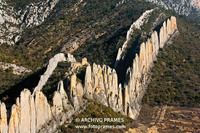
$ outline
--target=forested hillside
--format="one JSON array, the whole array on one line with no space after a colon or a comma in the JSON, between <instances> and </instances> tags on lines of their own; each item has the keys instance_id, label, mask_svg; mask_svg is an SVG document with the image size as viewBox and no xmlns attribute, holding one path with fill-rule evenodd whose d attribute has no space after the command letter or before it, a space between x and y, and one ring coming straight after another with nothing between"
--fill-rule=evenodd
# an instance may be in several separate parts
<instances>
[{"instance_id":1,"label":"forested hillside","mask_svg":"<svg viewBox=\"0 0 200 133\"><path fill-rule=\"evenodd\" d=\"M152 105L158 104L159 105L167 104L168 105L189 105L187 106L198 105L199 107L200 101L200 57L199 59L200 51L200 30L199 23L189 20L185 18L178 18L178 28L180 33L170 45L161 50L160 55L155 63L154 67L152 71L152 78L150 83L146 94L142 102Z\"/></svg>"}]
</instances>

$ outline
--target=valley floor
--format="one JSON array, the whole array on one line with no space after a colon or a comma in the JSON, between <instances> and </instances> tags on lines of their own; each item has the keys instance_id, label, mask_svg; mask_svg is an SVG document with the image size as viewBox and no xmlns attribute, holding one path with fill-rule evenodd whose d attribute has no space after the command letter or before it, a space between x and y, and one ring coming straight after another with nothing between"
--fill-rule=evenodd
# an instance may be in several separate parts
<instances>
[{"instance_id":1,"label":"valley floor","mask_svg":"<svg viewBox=\"0 0 200 133\"><path fill-rule=\"evenodd\" d=\"M141 124L138 124L139 128L144 130L144 127L150 127L157 130L158 132L163 133L176 133L189 132L196 133L200 132L200 108L194 107L189 107L169 106L150 106L145 104L142 108L140 114L138 118L138 122Z\"/></svg>"}]
</instances>

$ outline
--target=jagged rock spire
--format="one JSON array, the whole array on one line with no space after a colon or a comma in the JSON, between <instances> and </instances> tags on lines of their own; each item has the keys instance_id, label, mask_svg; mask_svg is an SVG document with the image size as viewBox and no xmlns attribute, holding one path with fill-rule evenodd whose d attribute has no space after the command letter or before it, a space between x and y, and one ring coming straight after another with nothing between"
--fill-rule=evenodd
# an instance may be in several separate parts
<instances>
[{"instance_id":1,"label":"jagged rock spire","mask_svg":"<svg viewBox=\"0 0 200 133\"><path fill-rule=\"evenodd\" d=\"M101 103L110 107L134 119L138 116L141 107L140 104L146 88L145 88L149 77L148 73L153 65L153 61L155 60L158 53L159 48L162 48L172 35L177 31L176 18L172 16L167 22L164 22L159 34L155 30L149 39L145 42L141 44L140 49L139 56L137 53L134 60L132 66L127 69L126 80L123 86L118 84L118 76L115 70L107 66L103 65L103 68L99 65L93 64L92 67L89 64L86 69L85 79L84 86L79 82L77 82L75 73L72 75L71 80L70 86L69 99L64 89L63 81L58 82L58 88L53 97L53 104L52 106L48 103L47 98L40 90L41 89L36 89L34 94L31 95L30 91L26 89L22 91L20 97L16 99L16 104L13 105L11 109L11 115L9 119L9 123L7 123L7 112L5 103L0 103L0 132L3 133L13 132L16 133L29 133L44 132L53 133L59 125L63 123L66 119L71 117L76 111L78 111L82 103L82 96L85 95L89 98L93 98ZM58 64L51 60L50 62L53 62L53 68ZM44 72L52 71L53 69L48 67L47 69L51 69ZM61 60L65 59L62 54L61 57ZM44 82L41 85L39 81L38 86L42 86ZM57 61L56 62L60 61L60 57ZM41 127L46 127L44 129Z\"/></svg>"}]
</instances>

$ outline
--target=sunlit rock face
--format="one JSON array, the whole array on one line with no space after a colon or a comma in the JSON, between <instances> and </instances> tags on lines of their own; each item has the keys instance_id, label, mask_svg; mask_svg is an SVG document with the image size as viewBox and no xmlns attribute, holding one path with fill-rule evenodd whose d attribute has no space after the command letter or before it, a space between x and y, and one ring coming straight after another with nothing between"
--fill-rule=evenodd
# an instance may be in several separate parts
<instances>
[{"instance_id":1,"label":"sunlit rock face","mask_svg":"<svg viewBox=\"0 0 200 133\"><path fill-rule=\"evenodd\" d=\"M153 66L153 61L155 60L160 48L162 48L176 31L177 31L176 18L173 16L163 23L160 32L154 31L148 39L140 45L140 49L139 56L137 53L131 66L127 69L126 74L123 85L118 83L118 76L115 69L109 68L111 67L105 65L101 66L94 63L93 65L88 64L86 68L84 84L78 81L75 73L72 74L70 80L70 86L64 86L63 81L59 81L57 91L54 92L53 101L47 101L47 97L41 91L43 86L50 76L53 71L56 67L58 62L67 60L64 54L61 53L54 56L50 61L46 71L40 80L37 87L40 87L37 89L35 89L33 95L28 89L24 89L16 100L16 104L12 105L10 118L7 122L7 112L5 103L0 103L0 129L1 133L31 133L42 132L54 133L58 127L64 123L67 119L72 117L75 112L79 112L81 106L83 106L83 95L90 99L94 99L104 105L111 107L115 111L119 112L132 118L132 119L136 119L139 114L141 106L141 100L145 92L148 82L149 78L149 74L148 74ZM67 94L65 90L68 90ZM49 102L52 103L50 106Z\"/></svg>"},{"instance_id":2,"label":"sunlit rock face","mask_svg":"<svg viewBox=\"0 0 200 133\"><path fill-rule=\"evenodd\" d=\"M144 23L148 22L148 20L151 15L151 13L156 9L153 9L145 11L142 15L141 15L139 19L138 19L134 22L132 24L127 32L126 39L126 40L122 46L123 47L119 48L117 55L115 65L115 67L116 69L119 62L123 57L122 58L122 54L126 49L128 44L131 39L132 34L133 36L134 30L135 29L141 29L141 27L142 27Z\"/></svg>"},{"instance_id":3,"label":"sunlit rock face","mask_svg":"<svg viewBox=\"0 0 200 133\"><path fill-rule=\"evenodd\" d=\"M6 105L4 103L0 103L0 129L1 133L7 133L8 131L7 116L7 112Z\"/></svg>"},{"instance_id":4,"label":"sunlit rock face","mask_svg":"<svg viewBox=\"0 0 200 133\"><path fill-rule=\"evenodd\" d=\"M57 66L59 62L64 61L66 61L67 60L64 54L62 53L58 53L60 54L56 54L54 57L49 60L49 63L45 72L40 78L38 85L35 87L34 92L34 93L39 90L41 90L43 86L44 86L48 79L50 77Z\"/></svg>"},{"instance_id":5,"label":"sunlit rock face","mask_svg":"<svg viewBox=\"0 0 200 133\"><path fill-rule=\"evenodd\" d=\"M107 105L112 108L116 111L119 111L128 116L134 119L138 116L140 109L140 103L143 96L145 92L146 85L148 82L149 76L148 74L153 66L153 62L156 58L157 53L158 55L159 48L163 48L164 46L174 33L177 31L176 18L172 16L172 17L165 21L163 23L159 33L155 30L151 35L151 37L147 39L148 40L140 45L140 49L139 56L137 53L133 62L132 67L128 68L126 74L126 79L123 87L118 84L118 76L115 70L105 65L101 68L99 65L93 64L91 68L90 64L86 69L85 82L84 91L88 97L88 98L95 99L103 104ZM98 94L100 98L98 100Z\"/></svg>"},{"instance_id":6,"label":"sunlit rock face","mask_svg":"<svg viewBox=\"0 0 200 133\"><path fill-rule=\"evenodd\" d=\"M53 133L57 128L57 127L65 122L67 118L70 118L74 113L74 109L71 104L69 104L68 98L63 86L63 81L60 81L58 85L58 90L54 93L53 100L53 105L50 105L47 100L46 96L40 91L36 91L35 95L31 94L30 90L25 89L21 92L20 96L17 100L16 104L13 105L11 109L11 115L9 119L9 122L7 123L7 112L5 104L3 103L0 104L1 117L0 118L0 127L1 133L29 133L44 132Z\"/></svg>"}]
</instances>

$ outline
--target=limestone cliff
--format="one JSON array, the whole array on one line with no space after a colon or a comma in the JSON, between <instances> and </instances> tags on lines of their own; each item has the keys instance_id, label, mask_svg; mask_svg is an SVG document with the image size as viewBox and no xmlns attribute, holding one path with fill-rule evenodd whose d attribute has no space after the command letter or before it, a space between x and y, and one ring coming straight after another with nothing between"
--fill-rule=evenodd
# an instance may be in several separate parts
<instances>
[{"instance_id":1,"label":"limestone cliff","mask_svg":"<svg viewBox=\"0 0 200 133\"><path fill-rule=\"evenodd\" d=\"M14 8L9 2L17 3L18 2L7 0L0 0L0 45L3 44L13 45L17 43L21 38L22 35L25 30L41 25L50 15L50 14L55 8L55 7L59 2L59 0L39 0L31 1L26 1L25 3L30 3L22 7ZM72 2L73 6L69 9L69 11L73 11L77 8L79 4L83 2L83 0L74 0L76 1ZM71 1L70 4L68 5L71 5Z\"/></svg>"},{"instance_id":2,"label":"limestone cliff","mask_svg":"<svg viewBox=\"0 0 200 133\"><path fill-rule=\"evenodd\" d=\"M134 22L133 23L129 29L126 36L126 40L122 46L123 47L119 48L118 53L116 58L115 67L116 69L118 62L119 64L119 61L122 57L122 53L126 50L128 42L130 41L132 37L131 37L134 32L134 29L140 29L143 24L148 21L150 14L156 9L153 9L145 11L142 15L141 15L139 19Z\"/></svg>"},{"instance_id":3,"label":"limestone cliff","mask_svg":"<svg viewBox=\"0 0 200 133\"><path fill-rule=\"evenodd\" d=\"M179 14L182 15L189 16L193 18L195 18L199 20L200 20L200 1L198 0L175 0L177 1L169 0L145 0L151 2L152 2L163 7L167 9L173 10Z\"/></svg>"},{"instance_id":4,"label":"limestone cliff","mask_svg":"<svg viewBox=\"0 0 200 133\"><path fill-rule=\"evenodd\" d=\"M85 95L87 98L96 100L102 104L110 107L114 109L114 110L130 117L133 119L136 119L139 113L140 109L140 103L143 96L145 92L146 86L148 84L149 76L148 74L153 66L153 62L156 58L156 54L157 55L160 47L161 49L176 31L177 31L176 18L173 16L163 23L159 33L156 31L153 32L150 38L148 38L146 42L144 42L140 45L140 49L139 56L137 53L131 67L127 69L126 78L123 85L118 83L118 76L115 70L105 65L102 66L94 64L92 65L87 65L85 74L84 85L79 81L75 73L72 74L70 80L70 86L64 86L62 80L58 84L58 88L53 97L52 105L49 104L46 97L41 91L42 87L48 79L54 69L59 61L66 60L64 54L58 54L51 59L44 75L42 76L40 81L33 94L31 94L29 90L26 89L22 91L20 97L16 99L16 104L13 105L11 109L11 115L7 123L7 112L5 103L0 103L0 129L1 133L27 133L46 132L48 133L55 132L57 127L62 124L76 112L80 112L80 107L84 105L84 101L82 97ZM67 90L67 93L64 91Z\"/></svg>"},{"instance_id":5,"label":"limestone cliff","mask_svg":"<svg viewBox=\"0 0 200 133\"><path fill-rule=\"evenodd\" d=\"M4 0L0 0L0 44L7 44L12 45L16 43L19 40L22 33L24 29L29 28L40 25L48 16L55 6L59 1L60 0L51 0L41 1L37 3L32 3L28 5L23 9L16 11L12 6L8 5L6 1Z\"/></svg>"},{"instance_id":6,"label":"limestone cliff","mask_svg":"<svg viewBox=\"0 0 200 133\"><path fill-rule=\"evenodd\" d=\"M112 108L116 111L119 111L126 115L127 115L134 119L138 116L140 109L140 103L145 91L149 78L149 72L153 65L153 61L155 60L160 48L162 48L175 32L177 32L176 18L173 16L163 23L159 33L156 31L153 32L150 38L146 39L148 41L141 43L139 55L137 53L136 55L131 68L128 68L126 75L126 79L123 86L120 84L118 84L118 76L115 70L107 66L103 65L103 68L99 65L93 64L92 66L88 65L86 69L85 79L84 86L84 93L87 97L91 99L95 99L101 103L108 106ZM76 80L76 75L73 75L71 79L71 91L76 90L76 86L78 83Z\"/></svg>"},{"instance_id":7,"label":"limestone cliff","mask_svg":"<svg viewBox=\"0 0 200 133\"><path fill-rule=\"evenodd\" d=\"M48 63L47 69L44 74L40 77L40 80L37 86L35 87L34 92L34 94L37 90L41 90L42 88L45 84L50 76L53 72L54 70L57 66L58 62L62 61L66 61L65 55L62 53L60 53L56 55L51 59L49 61L49 65Z\"/></svg>"},{"instance_id":8,"label":"limestone cliff","mask_svg":"<svg viewBox=\"0 0 200 133\"><path fill-rule=\"evenodd\" d=\"M7 112L5 104L3 103L0 104L0 108L1 112L0 116L0 127L1 133L29 133L44 132L43 129L46 125L45 132L48 132L46 133L54 132L59 125L58 123L61 123L60 124L65 122L67 118L69 118L73 115L74 111L73 107L68 103L68 99L67 95L64 90L63 86L63 82L61 81L58 86L58 90L54 93L53 101L53 105L52 106L48 103L47 99L41 91L37 91L35 95L31 94L29 90L25 89L22 91L20 97L16 99L16 104L13 105L11 109L11 115L9 119L9 122L7 123Z\"/></svg>"}]
</instances>

